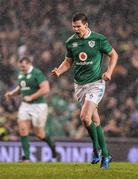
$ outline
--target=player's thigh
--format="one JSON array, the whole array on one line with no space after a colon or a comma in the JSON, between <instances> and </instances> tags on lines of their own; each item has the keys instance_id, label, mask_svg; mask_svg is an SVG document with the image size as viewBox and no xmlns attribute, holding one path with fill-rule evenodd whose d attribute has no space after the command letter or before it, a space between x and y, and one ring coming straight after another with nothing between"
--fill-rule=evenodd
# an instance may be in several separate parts
<instances>
[{"instance_id":1,"label":"player's thigh","mask_svg":"<svg viewBox=\"0 0 138 180\"><path fill-rule=\"evenodd\" d=\"M28 135L31 127L31 117L29 113L30 108L30 104L23 102L22 102L19 108L17 119L19 130L20 135Z\"/></svg>"},{"instance_id":2,"label":"player's thigh","mask_svg":"<svg viewBox=\"0 0 138 180\"><path fill-rule=\"evenodd\" d=\"M103 80L98 80L98 81L88 84L87 83L87 87L85 95L85 99L86 99L93 102L94 103L98 106L98 105L102 99L104 95L105 89L105 81Z\"/></svg>"},{"instance_id":3,"label":"player's thigh","mask_svg":"<svg viewBox=\"0 0 138 180\"><path fill-rule=\"evenodd\" d=\"M19 108L17 118L18 122L21 121L22 121L26 120L31 119L30 112L29 114L30 110L30 104L23 102L22 102Z\"/></svg>"},{"instance_id":4,"label":"player's thigh","mask_svg":"<svg viewBox=\"0 0 138 180\"><path fill-rule=\"evenodd\" d=\"M31 114L33 127L37 127L44 128L47 120L48 111L48 107L47 104L36 104L32 106L32 109Z\"/></svg>"},{"instance_id":5,"label":"player's thigh","mask_svg":"<svg viewBox=\"0 0 138 180\"><path fill-rule=\"evenodd\" d=\"M84 104L85 102L85 100L87 100L92 102L98 105L101 100L103 97L105 90L105 81L103 80L98 80L98 81L83 85L74 84L75 92L75 96L78 101L82 103L80 104Z\"/></svg>"}]
</instances>

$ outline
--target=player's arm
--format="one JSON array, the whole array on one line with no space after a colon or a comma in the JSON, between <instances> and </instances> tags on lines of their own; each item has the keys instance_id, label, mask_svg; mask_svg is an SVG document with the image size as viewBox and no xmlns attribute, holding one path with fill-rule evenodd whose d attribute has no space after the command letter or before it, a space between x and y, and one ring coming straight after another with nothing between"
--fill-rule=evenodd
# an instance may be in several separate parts
<instances>
[{"instance_id":1,"label":"player's arm","mask_svg":"<svg viewBox=\"0 0 138 180\"><path fill-rule=\"evenodd\" d=\"M39 88L36 92L29 96L25 96L24 99L24 101L29 102L30 102L40 97L48 94L50 90L49 82L46 80L44 81L39 84Z\"/></svg>"},{"instance_id":2,"label":"player's arm","mask_svg":"<svg viewBox=\"0 0 138 180\"><path fill-rule=\"evenodd\" d=\"M11 91L6 92L5 95L4 95L7 100L12 97L20 94L20 88L19 84L16 88Z\"/></svg>"},{"instance_id":3,"label":"player's arm","mask_svg":"<svg viewBox=\"0 0 138 180\"><path fill-rule=\"evenodd\" d=\"M111 80L111 77L114 69L117 63L118 57L118 55L116 51L114 50L116 49L112 49L110 53L108 54L109 58L109 62L107 70L104 74L103 72L102 79L103 79L107 81L107 80Z\"/></svg>"},{"instance_id":4,"label":"player's arm","mask_svg":"<svg viewBox=\"0 0 138 180\"><path fill-rule=\"evenodd\" d=\"M59 77L59 76L70 69L72 65L72 59L67 57L66 57L63 62L62 62L58 68L54 68L52 71L52 75Z\"/></svg>"}]
</instances>

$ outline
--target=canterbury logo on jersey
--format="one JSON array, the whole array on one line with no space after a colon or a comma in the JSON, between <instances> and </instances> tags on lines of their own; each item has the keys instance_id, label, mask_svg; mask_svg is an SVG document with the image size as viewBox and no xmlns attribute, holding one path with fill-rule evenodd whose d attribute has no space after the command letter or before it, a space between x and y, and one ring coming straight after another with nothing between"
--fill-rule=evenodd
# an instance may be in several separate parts
<instances>
[{"instance_id":1,"label":"canterbury logo on jersey","mask_svg":"<svg viewBox=\"0 0 138 180\"><path fill-rule=\"evenodd\" d=\"M26 78L29 79L30 79L32 75L30 74L28 74Z\"/></svg>"},{"instance_id":2,"label":"canterbury logo on jersey","mask_svg":"<svg viewBox=\"0 0 138 180\"><path fill-rule=\"evenodd\" d=\"M75 43L72 43L72 47L74 48L78 47L78 43L77 42L73 42Z\"/></svg>"}]
</instances>

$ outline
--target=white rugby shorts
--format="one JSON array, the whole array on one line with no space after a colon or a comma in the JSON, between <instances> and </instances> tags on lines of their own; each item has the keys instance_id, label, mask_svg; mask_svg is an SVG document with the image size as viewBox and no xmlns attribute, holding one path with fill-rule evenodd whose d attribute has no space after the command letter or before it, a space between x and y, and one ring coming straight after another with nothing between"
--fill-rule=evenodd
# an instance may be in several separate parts
<instances>
[{"instance_id":1,"label":"white rugby shorts","mask_svg":"<svg viewBox=\"0 0 138 180\"><path fill-rule=\"evenodd\" d=\"M46 123L48 112L48 108L47 104L31 104L24 102L22 102L19 108L18 115L18 121L30 120L32 121L32 125L35 127L45 127L45 123Z\"/></svg>"},{"instance_id":2,"label":"white rugby shorts","mask_svg":"<svg viewBox=\"0 0 138 180\"><path fill-rule=\"evenodd\" d=\"M81 85L74 83L75 93L75 97L79 102L84 103L85 98L86 100L94 102L97 106L103 97L105 90L105 81L103 80L99 80L97 81L83 85Z\"/></svg>"}]
</instances>

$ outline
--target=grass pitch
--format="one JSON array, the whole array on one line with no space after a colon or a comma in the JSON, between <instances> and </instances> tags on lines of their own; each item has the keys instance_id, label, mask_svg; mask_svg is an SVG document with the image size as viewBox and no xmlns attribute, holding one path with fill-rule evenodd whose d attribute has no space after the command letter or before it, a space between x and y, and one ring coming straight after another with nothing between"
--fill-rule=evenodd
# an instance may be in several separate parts
<instances>
[{"instance_id":1,"label":"grass pitch","mask_svg":"<svg viewBox=\"0 0 138 180\"><path fill-rule=\"evenodd\" d=\"M117 163L115 162L110 164L110 168L105 170L99 168L100 164L93 165L89 163L0 163L0 179L137 179L138 177L138 164L134 163Z\"/></svg>"}]
</instances>

